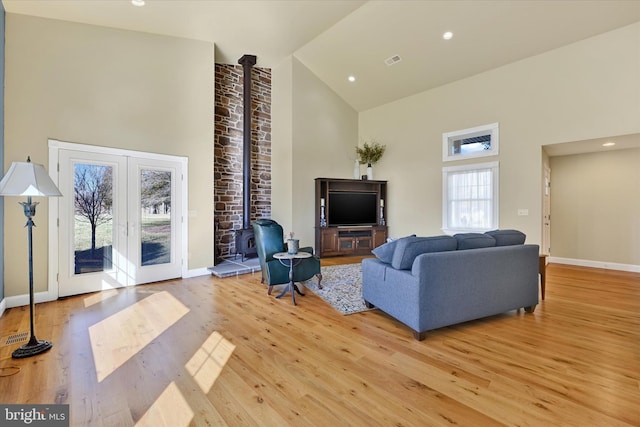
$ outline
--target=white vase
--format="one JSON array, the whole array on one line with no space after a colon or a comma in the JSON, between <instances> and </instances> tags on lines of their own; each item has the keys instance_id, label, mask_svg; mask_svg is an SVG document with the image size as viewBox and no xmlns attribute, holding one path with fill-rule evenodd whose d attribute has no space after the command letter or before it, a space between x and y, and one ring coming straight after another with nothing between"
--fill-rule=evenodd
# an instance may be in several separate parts
<instances>
[{"instance_id":1,"label":"white vase","mask_svg":"<svg viewBox=\"0 0 640 427\"><path fill-rule=\"evenodd\" d=\"M373 180L373 169L371 165L369 164L367 168L367 179L369 180Z\"/></svg>"},{"instance_id":2,"label":"white vase","mask_svg":"<svg viewBox=\"0 0 640 427\"><path fill-rule=\"evenodd\" d=\"M354 165L354 179L360 179L360 165L358 160L356 158Z\"/></svg>"}]
</instances>

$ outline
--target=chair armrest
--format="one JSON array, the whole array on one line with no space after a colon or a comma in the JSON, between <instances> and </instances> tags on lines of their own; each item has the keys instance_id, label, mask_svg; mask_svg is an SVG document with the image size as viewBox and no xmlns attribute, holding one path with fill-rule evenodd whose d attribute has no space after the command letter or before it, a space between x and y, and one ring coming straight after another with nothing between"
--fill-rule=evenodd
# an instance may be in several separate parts
<instances>
[{"instance_id":1,"label":"chair armrest","mask_svg":"<svg viewBox=\"0 0 640 427\"><path fill-rule=\"evenodd\" d=\"M311 254L314 255L314 251L313 247L309 247L311 246L307 247L299 248L298 252L306 252Z\"/></svg>"}]
</instances>

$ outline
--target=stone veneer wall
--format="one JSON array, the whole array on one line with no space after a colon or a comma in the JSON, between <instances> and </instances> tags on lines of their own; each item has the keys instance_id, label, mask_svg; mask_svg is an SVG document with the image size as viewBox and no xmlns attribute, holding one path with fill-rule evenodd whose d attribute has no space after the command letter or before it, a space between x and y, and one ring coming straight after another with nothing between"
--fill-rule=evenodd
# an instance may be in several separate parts
<instances>
[{"instance_id":1,"label":"stone veneer wall","mask_svg":"<svg viewBox=\"0 0 640 427\"><path fill-rule=\"evenodd\" d=\"M242 163L243 151L243 70L241 65L215 64L215 123L214 146L214 188L215 250L216 262L223 256L235 254L235 237L234 230L243 228L242 220L243 200L243 167ZM251 190L250 220L271 216L271 70L267 68L252 67L252 121Z\"/></svg>"}]
</instances>

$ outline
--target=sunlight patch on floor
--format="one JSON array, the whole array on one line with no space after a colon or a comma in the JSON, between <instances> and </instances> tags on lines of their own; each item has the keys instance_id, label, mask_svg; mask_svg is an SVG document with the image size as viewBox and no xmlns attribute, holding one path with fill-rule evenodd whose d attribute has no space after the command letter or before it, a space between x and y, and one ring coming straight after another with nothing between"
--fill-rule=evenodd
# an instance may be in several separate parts
<instances>
[{"instance_id":1,"label":"sunlight patch on floor","mask_svg":"<svg viewBox=\"0 0 640 427\"><path fill-rule=\"evenodd\" d=\"M185 366L185 367L205 394L209 392L236 347L215 330L200 348L196 351L194 355Z\"/></svg>"},{"instance_id":2,"label":"sunlight patch on floor","mask_svg":"<svg viewBox=\"0 0 640 427\"><path fill-rule=\"evenodd\" d=\"M91 326L89 332L98 383L102 381L175 323L190 310L165 290L148 296L123 310Z\"/></svg>"},{"instance_id":3,"label":"sunlight patch on floor","mask_svg":"<svg viewBox=\"0 0 640 427\"><path fill-rule=\"evenodd\" d=\"M106 300L118 294L118 290L111 289L95 293L89 296L84 299L84 305L86 309L91 306Z\"/></svg>"},{"instance_id":4,"label":"sunlight patch on floor","mask_svg":"<svg viewBox=\"0 0 640 427\"><path fill-rule=\"evenodd\" d=\"M171 382L159 397L136 424L136 427L184 427L189 426L194 417L194 413L175 383Z\"/></svg>"}]
</instances>

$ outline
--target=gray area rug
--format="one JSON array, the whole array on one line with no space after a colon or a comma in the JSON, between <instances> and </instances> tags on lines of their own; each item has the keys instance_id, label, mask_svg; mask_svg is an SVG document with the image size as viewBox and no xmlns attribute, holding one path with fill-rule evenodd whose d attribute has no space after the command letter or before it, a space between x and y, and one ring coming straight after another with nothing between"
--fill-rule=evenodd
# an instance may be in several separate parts
<instances>
[{"instance_id":1,"label":"gray area rug","mask_svg":"<svg viewBox=\"0 0 640 427\"><path fill-rule=\"evenodd\" d=\"M317 280L315 277L303 283L306 289L310 290L319 296L337 310L343 314L350 314L368 310L364 304L362 296L362 281L361 264L348 264L344 265L328 266L320 268L323 276L322 283L324 289L318 289L317 284Z\"/></svg>"}]
</instances>

